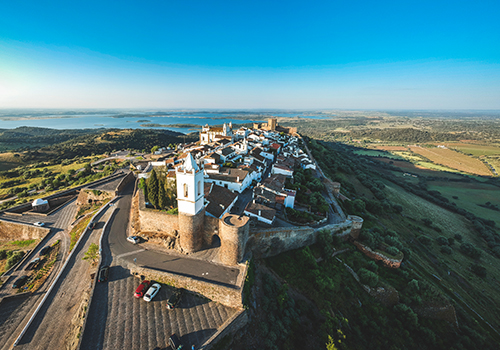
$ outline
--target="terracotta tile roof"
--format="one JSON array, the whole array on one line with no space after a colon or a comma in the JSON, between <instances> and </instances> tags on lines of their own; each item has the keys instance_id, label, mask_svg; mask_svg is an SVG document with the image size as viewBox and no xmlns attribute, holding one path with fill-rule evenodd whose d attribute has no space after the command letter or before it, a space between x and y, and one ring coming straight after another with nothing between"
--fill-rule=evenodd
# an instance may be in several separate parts
<instances>
[{"instance_id":1,"label":"terracotta tile roof","mask_svg":"<svg viewBox=\"0 0 500 350\"><path fill-rule=\"evenodd\" d=\"M268 207L262 204L257 203L253 203L253 201L252 201L246 206L245 211L259 216L259 210L260 212L260 216L273 222L276 215L276 210Z\"/></svg>"},{"instance_id":2,"label":"terracotta tile roof","mask_svg":"<svg viewBox=\"0 0 500 350\"><path fill-rule=\"evenodd\" d=\"M239 179L239 183L242 183L243 181L249 173L248 171L242 169L234 168L221 168L219 173L216 174L212 173L208 173L209 178L215 180L225 181L230 182L238 182L238 177Z\"/></svg>"},{"instance_id":3,"label":"terracotta tile roof","mask_svg":"<svg viewBox=\"0 0 500 350\"><path fill-rule=\"evenodd\" d=\"M204 191L205 195L205 199L210 203L206 207L206 211L215 217L220 218L225 210L236 200L238 196L236 194L225 188L212 183L205 183Z\"/></svg>"},{"instance_id":4,"label":"terracotta tile roof","mask_svg":"<svg viewBox=\"0 0 500 350\"><path fill-rule=\"evenodd\" d=\"M275 192L277 192L281 193L283 190L285 184L286 178L287 177L281 174L274 174L262 181L262 185Z\"/></svg>"}]
</instances>

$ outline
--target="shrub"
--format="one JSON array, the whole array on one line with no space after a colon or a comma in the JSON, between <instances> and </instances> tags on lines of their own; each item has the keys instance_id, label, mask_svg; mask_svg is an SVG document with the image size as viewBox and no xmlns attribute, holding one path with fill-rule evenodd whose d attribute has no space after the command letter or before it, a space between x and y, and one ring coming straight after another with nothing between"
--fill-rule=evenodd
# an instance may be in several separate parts
<instances>
[{"instance_id":1,"label":"shrub","mask_svg":"<svg viewBox=\"0 0 500 350\"><path fill-rule=\"evenodd\" d=\"M400 250L398 248L390 246L386 248L386 251L389 255L396 256L399 254Z\"/></svg>"},{"instance_id":2,"label":"shrub","mask_svg":"<svg viewBox=\"0 0 500 350\"><path fill-rule=\"evenodd\" d=\"M471 271L480 277L485 278L487 273L486 269L482 266L477 264L472 264L470 268L471 268Z\"/></svg>"},{"instance_id":3,"label":"shrub","mask_svg":"<svg viewBox=\"0 0 500 350\"><path fill-rule=\"evenodd\" d=\"M6 259L7 257L7 251L5 250L0 250L0 260Z\"/></svg>"},{"instance_id":4,"label":"shrub","mask_svg":"<svg viewBox=\"0 0 500 350\"><path fill-rule=\"evenodd\" d=\"M476 248L470 243L462 243L460 247L460 249L464 254L469 256L475 259L477 259L481 257L481 251Z\"/></svg>"},{"instance_id":5,"label":"shrub","mask_svg":"<svg viewBox=\"0 0 500 350\"><path fill-rule=\"evenodd\" d=\"M362 268L358 270L358 275L360 279L360 282L367 285L371 287L376 287L378 283L379 278L377 274L364 268Z\"/></svg>"},{"instance_id":6,"label":"shrub","mask_svg":"<svg viewBox=\"0 0 500 350\"><path fill-rule=\"evenodd\" d=\"M425 236L421 236L417 238L419 239L418 240L424 245L430 245L431 243L431 239L429 237Z\"/></svg>"},{"instance_id":7,"label":"shrub","mask_svg":"<svg viewBox=\"0 0 500 350\"><path fill-rule=\"evenodd\" d=\"M445 254L452 254L452 248L446 245L445 245L441 247L440 251Z\"/></svg>"},{"instance_id":8,"label":"shrub","mask_svg":"<svg viewBox=\"0 0 500 350\"><path fill-rule=\"evenodd\" d=\"M444 245L448 245L449 243L448 239L445 237L441 236L436 239L436 241L437 241L439 245L443 246Z\"/></svg>"},{"instance_id":9,"label":"shrub","mask_svg":"<svg viewBox=\"0 0 500 350\"><path fill-rule=\"evenodd\" d=\"M8 270L11 268L24 257L24 252L20 251L16 251L11 255L7 261L5 269Z\"/></svg>"}]
</instances>

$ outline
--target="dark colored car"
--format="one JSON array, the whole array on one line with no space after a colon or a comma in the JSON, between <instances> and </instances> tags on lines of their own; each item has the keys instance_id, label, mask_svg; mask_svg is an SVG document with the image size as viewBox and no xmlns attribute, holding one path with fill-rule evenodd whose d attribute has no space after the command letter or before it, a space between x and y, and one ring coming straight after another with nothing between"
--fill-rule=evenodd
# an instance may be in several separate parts
<instances>
[{"instance_id":1,"label":"dark colored car","mask_svg":"<svg viewBox=\"0 0 500 350\"><path fill-rule=\"evenodd\" d=\"M183 346L180 340L176 334L172 334L169 339L169 345L171 346L172 350L179 350L183 348Z\"/></svg>"},{"instance_id":2,"label":"dark colored car","mask_svg":"<svg viewBox=\"0 0 500 350\"><path fill-rule=\"evenodd\" d=\"M185 290L181 288L179 289L177 289L174 293L167 301L167 309L174 309L174 308L179 302Z\"/></svg>"},{"instance_id":3,"label":"dark colored car","mask_svg":"<svg viewBox=\"0 0 500 350\"><path fill-rule=\"evenodd\" d=\"M50 250L52 248L49 246L45 246L47 247L42 248L39 253L40 256L46 255Z\"/></svg>"},{"instance_id":4,"label":"dark colored car","mask_svg":"<svg viewBox=\"0 0 500 350\"><path fill-rule=\"evenodd\" d=\"M90 230L91 229L94 229L97 223L95 222L91 222L89 225Z\"/></svg>"},{"instance_id":5,"label":"dark colored car","mask_svg":"<svg viewBox=\"0 0 500 350\"><path fill-rule=\"evenodd\" d=\"M29 276L25 275L20 277L13 283L12 288L19 288L24 285L25 282L27 281L28 277Z\"/></svg>"},{"instance_id":6,"label":"dark colored car","mask_svg":"<svg viewBox=\"0 0 500 350\"><path fill-rule=\"evenodd\" d=\"M134 294L135 297L138 298L142 298L145 292L147 291L151 284L151 282L147 280L145 280L141 282L141 283L137 288Z\"/></svg>"},{"instance_id":7,"label":"dark colored car","mask_svg":"<svg viewBox=\"0 0 500 350\"><path fill-rule=\"evenodd\" d=\"M98 282L104 282L108 280L109 270L109 266L104 266L100 269L98 277Z\"/></svg>"},{"instance_id":8,"label":"dark colored car","mask_svg":"<svg viewBox=\"0 0 500 350\"><path fill-rule=\"evenodd\" d=\"M25 270L31 270L36 269L36 268L39 264L41 260L38 256L37 258L33 259L26 267Z\"/></svg>"}]
</instances>

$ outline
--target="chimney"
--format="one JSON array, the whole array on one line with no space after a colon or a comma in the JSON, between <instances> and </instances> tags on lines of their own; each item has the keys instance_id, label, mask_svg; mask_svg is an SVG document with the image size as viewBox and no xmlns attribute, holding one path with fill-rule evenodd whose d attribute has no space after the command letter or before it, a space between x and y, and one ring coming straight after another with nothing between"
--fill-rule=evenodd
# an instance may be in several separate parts
<instances>
[{"instance_id":1,"label":"chimney","mask_svg":"<svg viewBox=\"0 0 500 350\"><path fill-rule=\"evenodd\" d=\"M261 216L261 210L258 210L258 215Z\"/></svg>"},{"instance_id":2,"label":"chimney","mask_svg":"<svg viewBox=\"0 0 500 350\"><path fill-rule=\"evenodd\" d=\"M237 176L237 182L240 182L240 178L241 177Z\"/></svg>"}]
</instances>

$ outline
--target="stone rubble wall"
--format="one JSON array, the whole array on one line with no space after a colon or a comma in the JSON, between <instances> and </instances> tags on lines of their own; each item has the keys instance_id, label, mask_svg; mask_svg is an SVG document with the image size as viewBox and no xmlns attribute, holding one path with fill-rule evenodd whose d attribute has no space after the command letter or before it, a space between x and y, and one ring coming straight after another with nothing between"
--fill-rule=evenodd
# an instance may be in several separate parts
<instances>
[{"instance_id":1,"label":"stone rubble wall","mask_svg":"<svg viewBox=\"0 0 500 350\"><path fill-rule=\"evenodd\" d=\"M382 261L385 266L392 268L399 268L403 259L404 258L398 259L392 259L378 252L373 251L372 249L367 246L362 244L357 241L354 241L354 245L361 251L366 255L372 259Z\"/></svg>"},{"instance_id":2,"label":"stone rubble wall","mask_svg":"<svg viewBox=\"0 0 500 350\"><path fill-rule=\"evenodd\" d=\"M0 241L22 240L41 239L50 232L49 228L42 227L38 227L33 225L0 220Z\"/></svg>"}]
</instances>

